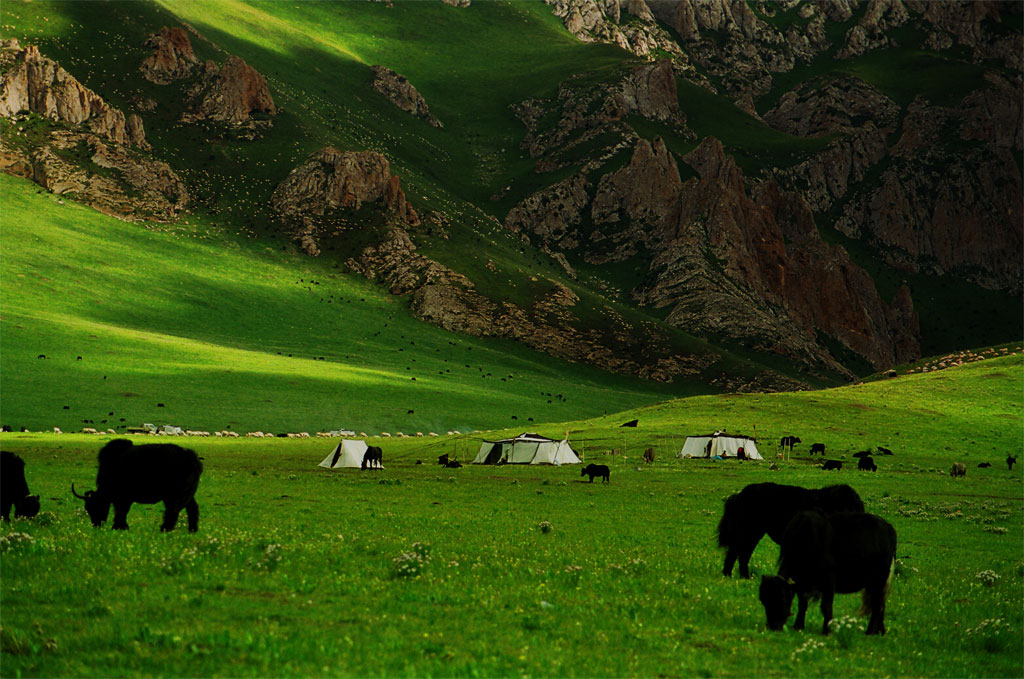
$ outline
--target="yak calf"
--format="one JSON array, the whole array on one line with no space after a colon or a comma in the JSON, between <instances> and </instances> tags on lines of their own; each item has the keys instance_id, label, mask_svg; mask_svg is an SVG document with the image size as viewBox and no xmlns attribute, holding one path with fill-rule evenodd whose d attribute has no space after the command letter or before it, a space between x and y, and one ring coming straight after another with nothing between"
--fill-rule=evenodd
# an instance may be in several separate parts
<instances>
[{"instance_id":1,"label":"yak calf","mask_svg":"<svg viewBox=\"0 0 1024 679\"><path fill-rule=\"evenodd\" d=\"M13 506L15 513L15 517L31 518L36 516L40 509L39 495L31 495L24 474L25 463L21 457L8 451L2 451L0 455L0 505L2 505L2 517L4 521L10 521L10 512Z\"/></svg>"}]
</instances>

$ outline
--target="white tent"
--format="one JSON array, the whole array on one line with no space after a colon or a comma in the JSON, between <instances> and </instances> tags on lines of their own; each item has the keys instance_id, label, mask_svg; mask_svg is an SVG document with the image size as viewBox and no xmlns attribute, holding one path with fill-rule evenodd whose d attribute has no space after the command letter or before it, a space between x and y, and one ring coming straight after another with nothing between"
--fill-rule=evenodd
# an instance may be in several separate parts
<instances>
[{"instance_id":1,"label":"white tent","mask_svg":"<svg viewBox=\"0 0 1024 679\"><path fill-rule=\"evenodd\" d=\"M559 441L531 433L524 433L511 439L496 441L483 441L473 464L552 464L556 465L580 463L580 459L573 450L567 440Z\"/></svg>"},{"instance_id":2,"label":"white tent","mask_svg":"<svg viewBox=\"0 0 1024 679\"><path fill-rule=\"evenodd\" d=\"M754 439L741 435L731 435L720 432L708 435L687 437L682 448L676 458L705 458L719 456L726 458L735 458L739 456L738 452L741 447L747 459L759 460L763 459L758 450Z\"/></svg>"},{"instance_id":3,"label":"white tent","mask_svg":"<svg viewBox=\"0 0 1024 679\"><path fill-rule=\"evenodd\" d=\"M368 447L364 440L343 440L338 443L332 451L318 466L330 469L351 468L361 468L363 457Z\"/></svg>"}]
</instances>

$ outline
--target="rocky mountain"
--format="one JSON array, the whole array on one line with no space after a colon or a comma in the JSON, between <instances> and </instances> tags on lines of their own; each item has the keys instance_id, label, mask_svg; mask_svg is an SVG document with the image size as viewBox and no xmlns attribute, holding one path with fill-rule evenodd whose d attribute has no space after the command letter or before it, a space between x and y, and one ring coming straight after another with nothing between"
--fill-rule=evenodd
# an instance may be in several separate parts
<instances>
[{"instance_id":1,"label":"rocky mountain","mask_svg":"<svg viewBox=\"0 0 1024 679\"><path fill-rule=\"evenodd\" d=\"M539 8L448 0L437 36L414 32L388 49L379 46L417 25L416 4L337 5L337 18L359 14L352 36L371 24L381 28L357 47L340 49L345 33L295 45L257 48L225 31L205 35L185 19L188 8L161 9L102 61L110 68L99 75L73 41L53 41L62 64L15 42L0 50L0 166L54 191L128 218L169 220L185 209L207 213L248 237L261 237L367 277L408 300L410 314L455 332L509 339L560 358L659 381L696 380L735 390L789 388L846 379L915 359L925 347L951 349L937 334L956 317L943 295L988 299L986 309L1010 309L1021 293L1024 252L1022 5L1010 2L924 2L914 0L546 0ZM563 23L558 45L506 43L506 51L535 60L530 77L492 73L486 44L463 59L433 59L431 45L450 55L469 25L511 36L532 22L557 31L544 9Z\"/></svg>"}]
</instances>

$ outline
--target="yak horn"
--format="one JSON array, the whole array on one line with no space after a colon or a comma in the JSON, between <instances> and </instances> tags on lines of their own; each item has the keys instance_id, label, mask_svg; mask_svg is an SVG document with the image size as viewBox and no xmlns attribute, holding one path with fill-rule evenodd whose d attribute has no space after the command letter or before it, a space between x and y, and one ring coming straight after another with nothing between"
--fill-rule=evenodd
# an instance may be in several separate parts
<instances>
[{"instance_id":1,"label":"yak horn","mask_svg":"<svg viewBox=\"0 0 1024 679\"><path fill-rule=\"evenodd\" d=\"M83 500L87 499L85 496L78 494L75 490L73 482L72 485L72 492L75 497Z\"/></svg>"}]
</instances>

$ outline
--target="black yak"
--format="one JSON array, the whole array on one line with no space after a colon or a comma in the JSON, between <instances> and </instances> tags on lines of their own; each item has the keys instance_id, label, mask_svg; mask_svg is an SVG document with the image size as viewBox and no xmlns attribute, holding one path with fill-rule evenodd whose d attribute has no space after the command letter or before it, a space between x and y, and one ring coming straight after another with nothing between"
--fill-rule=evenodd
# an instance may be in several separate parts
<instances>
[{"instance_id":1,"label":"black yak","mask_svg":"<svg viewBox=\"0 0 1024 679\"><path fill-rule=\"evenodd\" d=\"M1017 456L1009 456L1009 454L1006 460L1006 461L1008 465L1008 470L1012 471L1013 464L1017 462Z\"/></svg>"},{"instance_id":2,"label":"black yak","mask_svg":"<svg viewBox=\"0 0 1024 679\"><path fill-rule=\"evenodd\" d=\"M813 443L810 448L810 454L812 455L816 453L820 453L824 456L825 450L825 443Z\"/></svg>"},{"instance_id":3,"label":"black yak","mask_svg":"<svg viewBox=\"0 0 1024 679\"><path fill-rule=\"evenodd\" d=\"M438 456L438 464L442 466L448 465L449 457L447 453Z\"/></svg>"},{"instance_id":4,"label":"black yak","mask_svg":"<svg viewBox=\"0 0 1024 679\"><path fill-rule=\"evenodd\" d=\"M864 512L864 505L856 491L847 485L836 485L818 489L811 489L768 482L748 485L739 492L726 499L723 515L718 525L718 545L727 549L722 575L731 576L734 564L739 560L740 577L749 578L749 561L759 541L766 533L775 543L780 544L785 528L796 513L809 509L818 509L828 512L848 511Z\"/></svg>"},{"instance_id":5,"label":"black yak","mask_svg":"<svg viewBox=\"0 0 1024 679\"><path fill-rule=\"evenodd\" d=\"M802 443L801 439L795 436L783 436L780 441L780 446L784 449L788 448L791 452L796 443Z\"/></svg>"},{"instance_id":6,"label":"black yak","mask_svg":"<svg viewBox=\"0 0 1024 679\"><path fill-rule=\"evenodd\" d=\"M189 532L198 531L199 508L194 497L203 469L200 459L194 451L174 444L148 444L135 446L130 440L116 439L106 444L99 452L96 488L80 496L72 485L72 494L85 501L85 508L94 527L100 527L107 518L112 504L114 508L113 529L128 530L126 518L133 503L152 504L164 502L164 514L161 531L172 531L183 508L187 513Z\"/></svg>"},{"instance_id":7,"label":"black yak","mask_svg":"<svg viewBox=\"0 0 1024 679\"><path fill-rule=\"evenodd\" d=\"M605 483L610 482L610 471L609 467L605 465L590 464L581 469L581 476L590 476L590 483L592 483L595 477L601 477Z\"/></svg>"},{"instance_id":8,"label":"black yak","mask_svg":"<svg viewBox=\"0 0 1024 679\"><path fill-rule=\"evenodd\" d=\"M39 495L31 495L24 474L25 463L21 457L8 451L2 451L0 455L0 506L2 506L2 517L4 521L10 521L10 512L13 506L15 512L15 517L31 518L37 515L40 509Z\"/></svg>"},{"instance_id":9,"label":"black yak","mask_svg":"<svg viewBox=\"0 0 1024 679\"><path fill-rule=\"evenodd\" d=\"M826 471L835 470L841 470L842 468L843 462L838 460L826 460L821 467L821 469Z\"/></svg>"},{"instance_id":10,"label":"black yak","mask_svg":"<svg viewBox=\"0 0 1024 679\"><path fill-rule=\"evenodd\" d=\"M949 474L953 477L965 477L967 469L965 464L960 462L955 462L952 466Z\"/></svg>"},{"instance_id":11,"label":"black yak","mask_svg":"<svg viewBox=\"0 0 1024 679\"><path fill-rule=\"evenodd\" d=\"M833 614L833 599L835 594L863 592L860 614L871 613L866 634L884 634L885 601L894 564L897 542L896 531L886 520L871 514L846 512L828 515L813 510L798 513L786 527L781 545L778 574L774 576L762 576L758 597L764 606L769 629L780 631L790 614L793 595L798 596L798 611L792 629L803 630L808 601L819 598L823 619L822 634L828 634Z\"/></svg>"},{"instance_id":12,"label":"black yak","mask_svg":"<svg viewBox=\"0 0 1024 679\"><path fill-rule=\"evenodd\" d=\"M366 470L364 469L382 468L382 448L375 446L368 446L361 463L361 469Z\"/></svg>"},{"instance_id":13,"label":"black yak","mask_svg":"<svg viewBox=\"0 0 1024 679\"><path fill-rule=\"evenodd\" d=\"M870 455L865 455L860 458L858 462L858 470L865 471L877 471L877 466L873 459Z\"/></svg>"}]
</instances>

